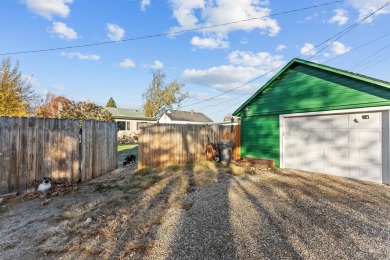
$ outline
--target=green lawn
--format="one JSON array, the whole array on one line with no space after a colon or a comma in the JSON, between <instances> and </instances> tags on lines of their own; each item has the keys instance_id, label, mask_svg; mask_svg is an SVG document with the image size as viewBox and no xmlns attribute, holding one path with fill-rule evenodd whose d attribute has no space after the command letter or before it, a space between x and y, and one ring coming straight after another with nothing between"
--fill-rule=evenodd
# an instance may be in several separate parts
<instances>
[{"instance_id":1,"label":"green lawn","mask_svg":"<svg viewBox=\"0 0 390 260\"><path fill-rule=\"evenodd\" d=\"M117 148L118 153L117 154L117 158L119 161L123 161L126 156L132 154L136 156L138 159L138 144L122 144L118 145L118 150Z\"/></svg>"}]
</instances>

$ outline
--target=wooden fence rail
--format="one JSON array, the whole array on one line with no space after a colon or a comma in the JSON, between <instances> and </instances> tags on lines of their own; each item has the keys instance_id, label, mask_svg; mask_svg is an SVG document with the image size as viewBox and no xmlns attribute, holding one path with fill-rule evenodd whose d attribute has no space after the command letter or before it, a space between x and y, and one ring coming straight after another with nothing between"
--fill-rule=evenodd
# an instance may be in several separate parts
<instances>
[{"instance_id":1,"label":"wooden fence rail","mask_svg":"<svg viewBox=\"0 0 390 260\"><path fill-rule=\"evenodd\" d=\"M35 190L37 184L34 180L41 181L44 177L50 177L56 182L61 181L74 182L89 180L116 168L116 123L83 121L83 133L91 133L89 137L83 137L80 143L80 128L79 121L75 120L32 118L0 117L0 194L15 193L21 194ZM87 166L79 163L85 161L84 157L90 157L91 151L79 148L91 147L96 155ZM90 165L97 166L91 172Z\"/></svg>"},{"instance_id":2,"label":"wooden fence rail","mask_svg":"<svg viewBox=\"0 0 390 260\"><path fill-rule=\"evenodd\" d=\"M205 160L205 147L208 142L230 141L234 142L232 154L232 159L240 159L240 125L192 125L170 124L153 124L141 128L138 141L138 168L155 167L182 164L198 160Z\"/></svg>"}]
</instances>

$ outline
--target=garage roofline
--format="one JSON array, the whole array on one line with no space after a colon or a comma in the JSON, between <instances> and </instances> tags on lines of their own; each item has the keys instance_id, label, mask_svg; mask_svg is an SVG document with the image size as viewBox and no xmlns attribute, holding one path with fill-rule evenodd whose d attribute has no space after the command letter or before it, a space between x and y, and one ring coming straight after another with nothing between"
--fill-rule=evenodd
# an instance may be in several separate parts
<instances>
[{"instance_id":1,"label":"garage roofline","mask_svg":"<svg viewBox=\"0 0 390 260\"><path fill-rule=\"evenodd\" d=\"M296 64L301 64L305 65L324 70L355 79L373 84L386 88L390 88L390 82L386 81L355 73L340 69L335 68L328 66L312 62L296 58L294 58L267 82L246 101L235 111L233 112L232 116L239 116L240 112L258 95L270 86L273 82L277 80L281 74L282 74L291 67Z\"/></svg>"}]
</instances>

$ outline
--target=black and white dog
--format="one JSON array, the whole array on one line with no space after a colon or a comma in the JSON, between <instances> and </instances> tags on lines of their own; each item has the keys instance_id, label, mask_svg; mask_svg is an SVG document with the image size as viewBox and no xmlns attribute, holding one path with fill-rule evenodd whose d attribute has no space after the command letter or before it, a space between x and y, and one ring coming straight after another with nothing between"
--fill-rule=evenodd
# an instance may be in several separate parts
<instances>
[{"instance_id":1,"label":"black and white dog","mask_svg":"<svg viewBox=\"0 0 390 260\"><path fill-rule=\"evenodd\" d=\"M124 163L123 161L123 166L134 164L136 164L137 158L135 155L129 155L127 156L126 157Z\"/></svg>"}]
</instances>

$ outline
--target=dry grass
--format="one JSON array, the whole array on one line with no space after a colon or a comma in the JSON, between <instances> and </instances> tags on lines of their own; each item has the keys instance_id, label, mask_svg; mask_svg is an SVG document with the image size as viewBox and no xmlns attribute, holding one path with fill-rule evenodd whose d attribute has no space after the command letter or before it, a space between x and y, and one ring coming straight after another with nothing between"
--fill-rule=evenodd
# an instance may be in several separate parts
<instances>
[{"instance_id":1,"label":"dry grass","mask_svg":"<svg viewBox=\"0 0 390 260\"><path fill-rule=\"evenodd\" d=\"M52 197L47 205L41 205L38 199L13 204L7 201L6 212L0 215L0 258L9 259L22 256L26 259L120 259L204 259L227 259L236 258L238 252L242 259L269 258L273 259L290 258L325 259L334 258L331 254L339 255L338 259L374 259L365 251L372 250L384 257L389 234L388 229L383 223L387 223L389 195L388 187L327 175L315 174L283 169L270 169L264 166L242 163L233 163L227 166L212 162L200 161L192 164L134 171L131 167L121 168L82 185L64 196ZM359 251L363 257L351 257ZM84 223L89 218L93 219L91 223Z\"/></svg>"},{"instance_id":2,"label":"dry grass","mask_svg":"<svg viewBox=\"0 0 390 260\"><path fill-rule=\"evenodd\" d=\"M223 166L214 162L202 161L187 165L178 165L162 168L138 170L131 174L114 176L103 176L81 187L79 191L89 194L85 200L69 207L64 214L56 219L58 224L45 232L40 239L40 248L46 254L61 256L65 256L110 259L142 258L152 246L157 234L160 225L167 220L167 212L172 209L181 210L187 210L192 207L185 202L186 195L198 187L212 184L218 181L225 174L243 174L249 169L249 165L240 166L234 163L229 166ZM87 218L92 218L92 223L88 224L84 223Z\"/></svg>"}]
</instances>

